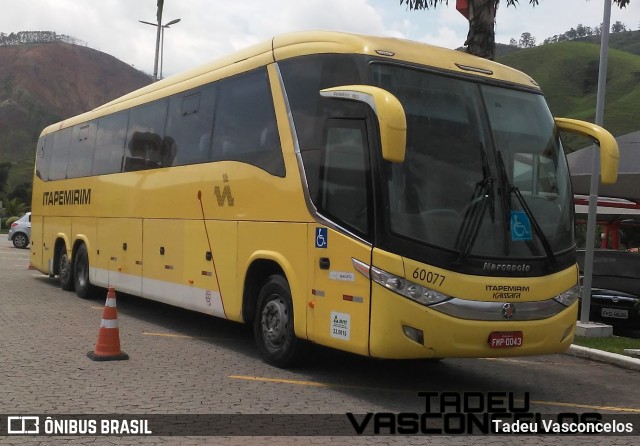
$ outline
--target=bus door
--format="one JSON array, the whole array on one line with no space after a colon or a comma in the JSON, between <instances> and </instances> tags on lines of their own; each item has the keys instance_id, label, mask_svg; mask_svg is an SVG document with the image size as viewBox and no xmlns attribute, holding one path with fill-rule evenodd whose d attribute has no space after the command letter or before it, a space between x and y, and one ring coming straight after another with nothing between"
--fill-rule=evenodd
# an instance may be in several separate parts
<instances>
[{"instance_id":1,"label":"bus door","mask_svg":"<svg viewBox=\"0 0 640 446\"><path fill-rule=\"evenodd\" d=\"M367 240L372 231L373 216L369 154L367 143L365 120L359 119L329 119L323 152L320 156L319 181L317 196L313 198L320 214L329 221L309 225L310 254L312 273L312 285L309 291L308 310L308 338L324 345L361 354L368 354L370 294L370 280L355 270L353 259L370 264L372 246Z\"/></svg>"}]
</instances>

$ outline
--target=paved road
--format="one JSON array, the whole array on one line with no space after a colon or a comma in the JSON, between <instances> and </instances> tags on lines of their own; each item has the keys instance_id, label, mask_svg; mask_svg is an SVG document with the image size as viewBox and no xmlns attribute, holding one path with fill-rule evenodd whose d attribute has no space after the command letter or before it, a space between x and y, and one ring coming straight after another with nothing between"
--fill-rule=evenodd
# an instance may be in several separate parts
<instances>
[{"instance_id":1,"label":"paved road","mask_svg":"<svg viewBox=\"0 0 640 446\"><path fill-rule=\"evenodd\" d=\"M640 433L640 373L567 355L506 359L454 359L437 362L413 361L378 361L318 348L309 364L299 369L286 371L268 366L259 359L248 327L121 294L117 300L122 349L131 356L128 361L92 362L85 354L94 348L105 300L83 300L58 288L54 280L27 268L29 251L16 249L3 237L0 241L0 340L3 350L0 365L0 413L13 415L110 414L334 414L380 412L425 412L425 401L416 394L420 391L447 392L506 392L513 395L518 406L529 395L531 411L547 414L562 412L636 414L635 430ZM532 444L637 444L637 437L463 437L425 436L409 437L372 436L362 437L238 437L161 436L139 437L31 437L11 436L0 438L1 444L302 444L306 445L325 444L513 444L514 440ZM239 417L249 434L254 417ZM319 419L318 430L326 435L332 429ZM283 419L308 423L309 417L292 417ZM270 422L258 417L255 422Z\"/></svg>"}]
</instances>

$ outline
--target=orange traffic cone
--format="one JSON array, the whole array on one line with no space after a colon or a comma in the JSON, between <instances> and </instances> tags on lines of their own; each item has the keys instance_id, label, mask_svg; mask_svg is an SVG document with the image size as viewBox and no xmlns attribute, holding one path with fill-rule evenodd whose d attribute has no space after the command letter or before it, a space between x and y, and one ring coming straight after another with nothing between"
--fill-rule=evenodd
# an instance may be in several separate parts
<instances>
[{"instance_id":1,"label":"orange traffic cone","mask_svg":"<svg viewBox=\"0 0 640 446\"><path fill-rule=\"evenodd\" d=\"M118 330L115 291L114 287L109 287L101 324L99 331L98 340L94 351L87 352L87 356L91 359L95 361L122 360L130 359L128 355L120 350L119 329Z\"/></svg>"}]
</instances>

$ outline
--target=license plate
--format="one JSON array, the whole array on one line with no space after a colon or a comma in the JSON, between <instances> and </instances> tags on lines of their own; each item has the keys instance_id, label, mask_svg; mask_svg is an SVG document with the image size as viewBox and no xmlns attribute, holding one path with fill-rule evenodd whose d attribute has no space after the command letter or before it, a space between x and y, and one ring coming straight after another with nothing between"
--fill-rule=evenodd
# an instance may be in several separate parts
<instances>
[{"instance_id":1,"label":"license plate","mask_svg":"<svg viewBox=\"0 0 640 446\"><path fill-rule=\"evenodd\" d=\"M519 347L523 345L523 333L519 331L512 332L492 332L489 337L488 341L490 348L512 348Z\"/></svg>"},{"instance_id":2,"label":"license plate","mask_svg":"<svg viewBox=\"0 0 640 446\"><path fill-rule=\"evenodd\" d=\"M603 317L611 318L624 319L628 319L628 311L625 309L618 309L602 308L601 313Z\"/></svg>"}]
</instances>

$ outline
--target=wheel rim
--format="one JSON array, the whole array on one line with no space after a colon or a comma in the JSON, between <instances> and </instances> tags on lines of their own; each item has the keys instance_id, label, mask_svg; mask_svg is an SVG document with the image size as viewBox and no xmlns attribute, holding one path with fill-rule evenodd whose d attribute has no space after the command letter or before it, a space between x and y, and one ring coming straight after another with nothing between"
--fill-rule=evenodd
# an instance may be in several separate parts
<instances>
[{"instance_id":1,"label":"wheel rim","mask_svg":"<svg viewBox=\"0 0 640 446\"><path fill-rule=\"evenodd\" d=\"M19 248L24 248L22 247L26 246L26 238L25 236L21 234L16 234L18 235L14 236L14 245Z\"/></svg>"},{"instance_id":2,"label":"wheel rim","mask_svg":"<svg viewBox=\"0 0 640 446\"><path fill-rule=\"evenodd\" d=\"M263 337L266 347L274 351L279 350L286 341L288 333L289 319L289 312L283 297L277 296L268 302L263 309L261 322Z\"/></svg>"}]
</instances>

